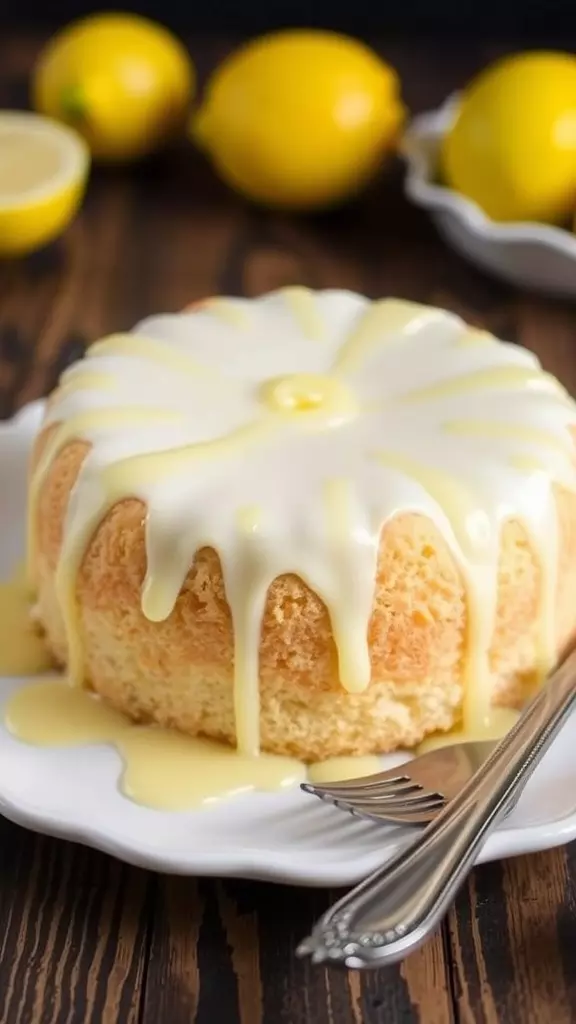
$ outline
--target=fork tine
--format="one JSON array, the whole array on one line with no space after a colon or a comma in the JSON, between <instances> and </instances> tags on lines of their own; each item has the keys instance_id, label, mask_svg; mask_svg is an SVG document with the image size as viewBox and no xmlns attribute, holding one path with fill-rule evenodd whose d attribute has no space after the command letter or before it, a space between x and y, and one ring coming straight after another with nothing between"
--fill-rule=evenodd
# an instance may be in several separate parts
<instances>
[{"instance_id":1,"label":"fork tine","mask_svg":"<svg viewBox=\"0 0 576 1024\"><path fill-rule=\"evenodd\" d=\"M306 785L316 785L320 788L348 790L359 788L365 789L392 786L399 786L405 784L412 784L413 780L410 776L404 773L396 775L391 775L389 771L368 776L348 779L325 783L309 783Z\"/></svg>"},{"instance_id":2,"label":"fork tine","mask_svg":"<svg viewBox=\"0 0 576 1024\"><path fill-rule=\"evenodd\" d=\"M363 811L351 805L347 805L343 804L340 810L346 811L353 817L360 820L373 822L382 825L387 824L393 826L406 826L425 825L432 821L440 812L443 809L444 805L435 806L434 808L418 810L407 813L398 813L380 814L373 811Z\"/></svg>"},{"instance_id":3,"label":"fork tine","mask_svg":"<svg viewBox=\"0 0 576 1024\"><path fill-rule=\"evenodd\" d=\"M420 785L412 778L410 778L406 775L400 775L396 778L385 779L380 782L371 782L367 785L361 778L354 780L354 784L351 782L309 782L303 784L312 785L319 790L328 790L332 793L341 793L343 797L345 794L360 793L385 793L389 790L406 790L414 785Z\"/></svg>"},{"instance_id":4,"label":"fork tine","mask_svg":"<svg viewBox=\"0 0 576 1024\"><path fill-rule=\"evenodd\" d=\"M429 809L445 804L444 798L438 794L425 794L410 800L387 801L384 805L377 801L362 801L335 799L333 803L337 806L342 807L349 805L361 810L379 814L398 813L411 812L415 810Z\"/></svg>"},{"instance_id":5,"label":"fork tine","mask_svg":"<svg viewBox=\"0 0 576 1024\"><path fill-rule=\"evenodd\" d=\"M421 805L404 809L400 808L393 810L385 810L373 807L366 809L353 803L349 803L345 801L333 800L326 798L326 802L331 804L340 810L348 812L355 817L380 823L388 823L392 825L410 825L425 824L435 818L445 805L445 801L429 801Z\"/></svg>"},{"instance_id":6,"label":"fork tine","mask_svg":"<svg viewBox=\"0 0 576 1024\"><path fill-rule=\"evenodd\" d=\"M430 800L437 801L444 801L444 797L442 794L428 790L420 789L416 791L408 794L392 795L382 799L374 799L362 797L355 799L350 799L338 796L335 799L356 805L364 805L367 807L382 808L382 810L392 809L396 807L411 806Z\"/></svg>"},{"instance_id":7,"label":"fork tine","mask_svg":"<svg viewBox=\"0 0 576 1024\"><path fill-rule=\"evenodd\" d=\"M328 790L319 792L316 795L342 800L353 803L363 802L370 803L377 803L383 806L387 806L396 802L403 802L419 796L425 791L419 785L414 785L408 789L398 790L400 791L392 790L382 794L371 794L361 791L354 791L350 793L346 793Z\"/></svg>"},{"instance_id":8,"label":"fork tine","mask_svg":"<svg viewBox=\"0 0 576 1024\"><path fill-rule=\"evenodd\" d=\"M351 787L340 786L339 784L318 785L307 783L302 784L305 791L319 795L324 793L335 796L341 796L345 799L368 798L384 799L402 793L406 794L421 790L421 785L412 780L407 780L396 784L380 784L368 787L363 786Z\"/></svg>"},{"instance_id":9,"label":"fork tine","mask_svg":"<svg viewBox=\"0 0 576 1024\"><path fill-rule=\"evenodd\" d=\"M349 799L329 793L314 793L318 798L326 802L342 808L354 807L374 814L378 813L383 815L410 812L419 808L443 806L446 799L440 794L420 789L406 796L388 797L382 800L360 799Z\"/></svg>"},{"instance_id":10,"label":"fork tine","mask_svg":"<svg viewBox=\"0 0 576 1024\"><path fill-rule=\"evenodd\" d=\"M401 793L381 799L366 797L365 793L361 799L348 798L312 787L306 787L308 791L323 801L349 813L356 817L398 825L405 824L409 825L424 824L431 820L446 804L445 798L440 794L425 790L421 786L408 793Z\"/></svg>"}]
</instances>

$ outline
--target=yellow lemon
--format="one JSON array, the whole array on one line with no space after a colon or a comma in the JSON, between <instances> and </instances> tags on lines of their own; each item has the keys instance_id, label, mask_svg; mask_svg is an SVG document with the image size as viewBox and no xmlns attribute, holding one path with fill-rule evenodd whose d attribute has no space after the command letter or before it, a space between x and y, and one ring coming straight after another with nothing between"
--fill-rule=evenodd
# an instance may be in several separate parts
<instances>
[{"instance_id":1,"label":"yellow lemon","mask_svg":"<svg viewBox=\"0 0 576 1024\"><path fill-rule=\"evenodd\" d=\"M572 207L576 193L576 58L567 54L541 51L524 53L502 60L484 70L465 90L452 128L445 136L441 149L441 172L448 185L476 202L490 218L500 221L562 221Z\"/></svg>"},{"instance_id":2,"label":"yellow lemon","mask_svg":"<svg viewBox=\"0 0 576 1024\"><path fill-rule=\"evenodd\" d=\"M84 136L94 157L101 160L126 161L146 155L179 131L184 129L193 92L194 72L190 58L181 43L163 27L138 16L111 13L95 15L71 24L53 38L41 54L36 67L33 83L34 102L38 110L72 125Z\"/></svg>"},{"instance_id":3,"label":"yellow lemon","mask_svg":"<svg viewBox=\"0 0 576 1024\"><path fill-rule=\"evenodd\" d=\"M252 199L272 206L303 209L330 205L357 190L376 172L384 155L394 143L404 116L396 73L371 50L356 40L330 32L306 30L287 30L256 39L234 53L212 74L203 103L192 124L192 133L211 158L222 179Z\"/></svg>"},{"instance_id":4,"label":"yellow lemon","mask_svg":"<svg viewBox=\"0 0 576 1024\"><path fill-rule=\"evenodd\" d=\"M66 227L76 211L83 196L89 164L88 150L81 137L67 127L35 114L6 111L0 111L0 256L20 256L39 248L56 238Z\"/></svg>"}]
</instances>

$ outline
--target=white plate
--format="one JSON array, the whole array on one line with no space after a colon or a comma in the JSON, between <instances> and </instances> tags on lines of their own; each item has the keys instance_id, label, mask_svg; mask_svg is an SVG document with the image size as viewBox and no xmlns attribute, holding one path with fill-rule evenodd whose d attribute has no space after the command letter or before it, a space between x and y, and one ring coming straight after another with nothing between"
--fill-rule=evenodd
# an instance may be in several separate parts
<instances>
[{"instance_id":1,"label":"white plate","mask_svg":"<svg viewBox=\"0 0 576 1024\"><path fill-rule=\"evenodd\" d=\"M332 885L352 883L367 875L399 846L399 838L392 831L354 819L297 790L284 793L249 795L207 810L184 813L166 813L146 809L127 800L118 790L120 760L115 750L103 746L61 750L38 749L15 740L0 723L0 812L13 821L41 832L89 844L135 864L172 873L240 876L303 884ZM569 722L527 788L520 804L503 829L490 838L482 854L482 861L556 846L576 837L576 717ZM4 578L22 555L27 454L41 415L40 403L25 408L12 422L0 426L0 577ZM0 707L22 682L4 677L0 682ZM390 766L405 759L399 755L382 760Z\"/></svg>"},{"instance_id":2,"label":"white plate","mask_svg":"<svg viewBox=\"0 0 576 1024\"><path fill-rule=\"evenodd\" d=\"M414 117L403 141L402 150L407 162L405 192L412 202L429 211L440 232L456 250L483 269L513 284L567 298L576 298L576 235L567 230L533 222L500 224L488 218L477 204L454 191L435 182L439 141L452 122L457 97L451 97L440 109Z\"/></svg>"}]
</instances>

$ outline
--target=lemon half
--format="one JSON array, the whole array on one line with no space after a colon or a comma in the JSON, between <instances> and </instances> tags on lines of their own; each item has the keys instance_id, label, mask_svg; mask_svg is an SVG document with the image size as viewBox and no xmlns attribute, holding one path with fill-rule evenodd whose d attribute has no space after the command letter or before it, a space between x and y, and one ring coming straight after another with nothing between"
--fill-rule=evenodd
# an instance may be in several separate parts
<instances>
[{"instance_id":1,"label":"lemon half","mask_svg":"<svg viewBox=\"0 0 576 1024\"><path fill-rule=\"evenodd\" d=\"M0 256L17 256L24 255L49 243L62 233L74 215L83 197L89 166L88 148L76 132L49 119L32 113L7 111L0 111Z\"/></svg>"}]
</instances>

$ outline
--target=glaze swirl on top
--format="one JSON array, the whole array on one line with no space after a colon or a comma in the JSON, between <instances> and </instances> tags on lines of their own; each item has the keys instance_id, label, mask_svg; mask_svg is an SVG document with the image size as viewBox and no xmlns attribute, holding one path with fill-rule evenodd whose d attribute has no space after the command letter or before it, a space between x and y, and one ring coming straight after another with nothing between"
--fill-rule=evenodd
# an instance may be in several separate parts
<instances>
[{"instance_id":1,"label":"glaze swirl on top","mask_svg":"<svg viewBox=\"0 0 576 1024\"><path fill-rule=\"evenodd\" d=\"M256 300L214 299L181 314L150 317L128 334L111 336L91 347L85 358L65 373L49 407L46 424L56 424L32 482L31 521L41 485L57 453L72 439L83 439L92 445L71 495L57 575L57 589L66 625L71 676L81 682L84 670L75 596L76 575L93 532L114 503L128 497L142 498L148 509L146 528L147 571L142 593L142 610L151 621L169 617L197 549L212 546L220 556L235 635L235 707L238 747L247 754L259 748L258 659L260 628L268 587L280 575L293 572L323 599L331 617L342 687L356 693L369 686L371 671L368 638L381 530L392 517L409 510L429 517L441 531L455 555L466 583L468 614L464 723L480 728L490 703L487 654L493 629L500 528L511 517L524 523L538 554L542 572L540 665L544 672L555 658L554 613L557 531L553 484L575 489L574 448L569 428L576 426L576 405L530 352L469 327L454 314L394 299L372 302L352 292L288 288Z\"/></svg>"}]
</instances>

